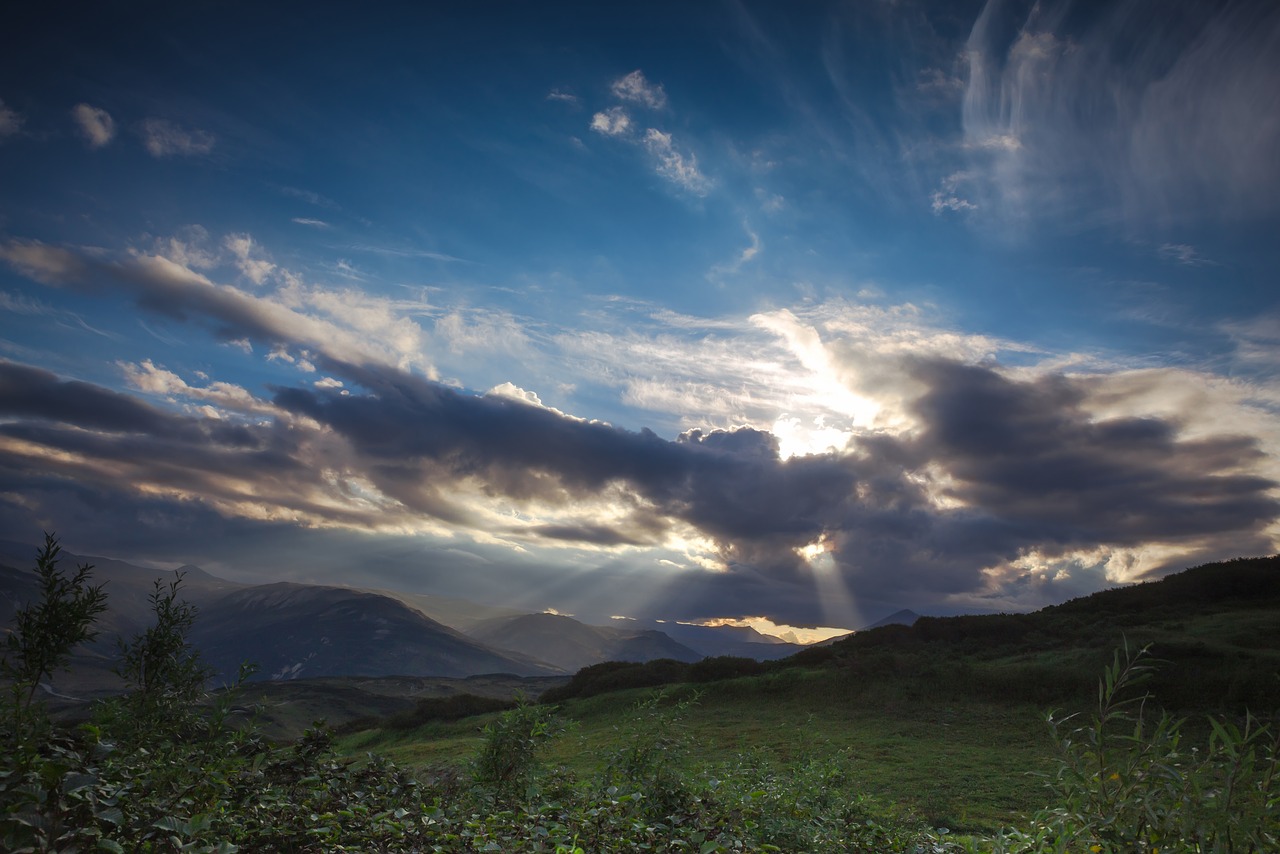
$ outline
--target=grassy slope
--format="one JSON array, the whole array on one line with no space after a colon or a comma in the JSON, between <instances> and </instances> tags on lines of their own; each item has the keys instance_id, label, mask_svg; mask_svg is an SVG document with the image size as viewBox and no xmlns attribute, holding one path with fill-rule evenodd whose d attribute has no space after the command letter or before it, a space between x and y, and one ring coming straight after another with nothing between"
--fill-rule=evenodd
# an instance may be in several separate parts
<instances>
[{"instance_id":1,"label":"grassy slope","mask_svg":"<svg viewBox=\"0 0 1280 854\"><path fill-rule=\"evenodd\" d=\"M913 809L932 824L958 829L995 829L1044 804L1039 783L1027 772L1046 768L1053 751L1040 710L1027 704L1011 706L964 699L942 703L916 700L885 691L855 699L834 690L825 672L796 670L704 686L671 686L665 693L670 702L701 692L677 726L688 747L677 761L693 774L747 756L781 765L815 754L848 750L866 792ZM574 723L574 729L551 747L546 759L584 776L600 769L625 742L625 732L634 725L637 705L652 692L634 690L569 701L561 706L561 715ZM422 768L463 765L480 745L484 716L448 724L430 724L404 734L373 730L342 738L339 748L351 754L377 752L400 764Z\"/></svg>"},{"instance_id":2,"label":"grassy slope","mask_svg":"<svg viewBox=\"0 0 1280 854\"><path fill-rule=\"evenodd\" d=\"M1048 710L1087 711L1094 696L1099 672L1119 644L1147 645L1168 662L1151 685L1158 699L1181 713L1252 711L1271 716L1280 703L1280 557L1199 567L1158 583L1102 593L1033 614L922 620L913 627L886 627L767 666L761 675L699 684L674 684L665 689L670 698L701 694L681 723L689 748L682 762L691 772L758 752L782 766L810 752L849 750L867 792L910 807L933 824L959 830L992 830L1046 804L1042 784L1032 774L1048 769L1055 752L1043 717ZM577 727L550 750L549 760L584 774L598 769L623 745L638 702L653 689L633 689L565 699L560 710ZM341 748L353 753L379 752L402 764L423 767L463 764L478 748L485 717L430 725L403 734L372 730L342 739ZM634 665L640 678L656 665Z\"/></svg>"}]
</instances>

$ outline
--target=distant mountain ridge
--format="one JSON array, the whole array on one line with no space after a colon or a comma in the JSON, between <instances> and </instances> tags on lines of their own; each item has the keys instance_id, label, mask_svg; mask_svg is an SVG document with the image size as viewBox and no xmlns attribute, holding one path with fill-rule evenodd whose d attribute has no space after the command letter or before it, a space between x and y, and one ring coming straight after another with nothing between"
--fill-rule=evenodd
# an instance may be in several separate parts
<instances>
[{"instance_id":1,"label":"distant mountain ridge","mask_svg":"<svg viewBox=\"0 0 1280 854\"><path fill-rule=\"evenodd\" d=\"M244 588L220 598L203 609L190 638L204 652L208 662L223 673L233 673L242 661L256 661L264 678L277 679L335 675L358 676L424 675L462 677L482 673L510 673L523 676L553 675L564 671L526 655L495 650L435 621L394 598L347 588L280 583Z\"/></svg>"},{"instance_id":2,"label":"distant mountain ridge","mask_svg":"<svg viewBox=\"0 0 1280 854\"><path fill-rule=\"evenodd\" d=\"M668 658L689 662L704 658L702 654L655 630L591 626L565 616L546 613L540 613L493 619L476 625L467 634L490 646L508 650L518 649L571 672L586 666L604 661L647 661L659 658Z\"/></svg>"},{"instance_id":3,"label":"distant mountain ridge","mask_svg":"<svg viewBox=\"0 0 1280 854\"><path fill-rule=\"evenodd\" d=\"M190 638L222 678L231 678L245 661L258 665L257 679L291 679L336 676L416 676L461 677L490 673L536 676L561 674L607 660L642 661L665 658L691 663L707 656L740 656L761 660L781 658L803 648L741 627L710 627L672 623L627 623L617 626L590 626L572 618L549 614L530 614L449 597L362 588L291 583L248 585L222 579L190 564L175 570L148 568L113 559L81 556L64 550L59 557L64 571L87 562L95 567L93 582L103 584L108 595L108 610L100 619L101 634L95 644L79 651L77 659L92 675L78 684L104 689L119 682L110 672L118 637L132 637L151 623L150 597L157 579L164 585L183 576L181 596L200 610ZM34 563L37 547L0 541L0 626L9 624L17 608L36 594Z\"/></svg>"}]
</instances>

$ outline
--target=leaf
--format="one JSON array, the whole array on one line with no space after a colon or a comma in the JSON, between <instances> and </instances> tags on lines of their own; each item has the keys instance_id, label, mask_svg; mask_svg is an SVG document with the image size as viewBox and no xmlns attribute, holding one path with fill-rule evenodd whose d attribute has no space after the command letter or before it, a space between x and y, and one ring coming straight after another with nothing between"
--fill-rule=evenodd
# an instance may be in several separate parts
<instances>
[{"instance_id":1,"label":"leaf","mask_svg":"<svg viewBox=\"0 0 1280 854\"><path fill-rule=\"evenodd\" d=\"M96 817L100 820L113 825L118 826L122 824L124 820L124 813L117 807L110 807L96 812Z\"/></svg>"}]
</instances>

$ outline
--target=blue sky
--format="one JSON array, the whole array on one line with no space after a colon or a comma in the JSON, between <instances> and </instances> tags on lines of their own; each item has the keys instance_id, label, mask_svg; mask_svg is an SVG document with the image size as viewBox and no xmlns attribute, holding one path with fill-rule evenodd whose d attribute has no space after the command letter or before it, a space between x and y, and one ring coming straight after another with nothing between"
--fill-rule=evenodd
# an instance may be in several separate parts
<instances>
[{"instance_id":1,"label":"blue sky","mask_svg":"<svg viewBox=\"0 0 1280 854\"><path fill-rule=\"evenodd\" d=\"M1219 557L1276 552L1280 517L1280 299L1280 12L1272 3L991 3L426 4L413 10L338 4L165 4L17 12L0 43L0 536L30 541L55 528L73 551L193 564L242 580L286 578L426 590L581 615L703 620L766 617L783 626L857 626L904 606L935 613L1030 608Z\"/></svg>"}]
</instances>

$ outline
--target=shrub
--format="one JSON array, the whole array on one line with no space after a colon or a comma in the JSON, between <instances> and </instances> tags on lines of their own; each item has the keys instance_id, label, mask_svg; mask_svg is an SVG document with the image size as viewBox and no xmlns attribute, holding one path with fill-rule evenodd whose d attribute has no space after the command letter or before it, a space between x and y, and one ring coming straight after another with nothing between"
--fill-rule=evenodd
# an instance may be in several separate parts
<instances>
[{"instance_id":1,"label":"shrub","mask_svg":"<svg viewBox=\"0 0 1280 854\"><path fill-rule=\"evenodd\" d=\"M1219 854L1280 850L1280 799L1272 792L1280 762L1277 734L1248 714L1241 723L1209 718L1209 740L1201 748L1184 746L1185 720L1162 713L1152 721L1148 708L1150 695L1132 691L1150 678L1153 667L1145 648L1132 655L1127 647L1115 654L1098 685L1098 706L1089 724L1073 727L1075 716L1048 719L1060 749L1057 771L1048 782L1059 805L1037 813L1027 830L1006 832L983 849L1021 854L1086 851L1107 854L1141 851L1212 852Z\"/></svg>"},{"instance_id":2,"label":"shrub","mask_svg":"<svg viewBox=\"0 0 1280 854\"><path fill-rule=\"evenodd\" d=\"M540 766L536 755L546 743L564 731L564 725L556 716L554 707L527 704L521 697L516 708L504 712L484 728L484 741L473 763L475 780L483 786L489 787L500 801L508 801L525 794Z\"/></svg>"}]
</instances>

